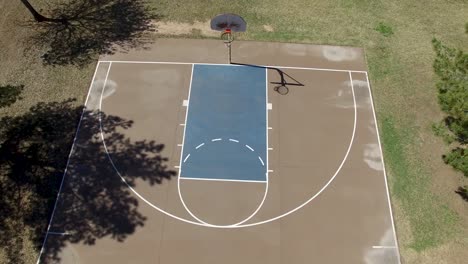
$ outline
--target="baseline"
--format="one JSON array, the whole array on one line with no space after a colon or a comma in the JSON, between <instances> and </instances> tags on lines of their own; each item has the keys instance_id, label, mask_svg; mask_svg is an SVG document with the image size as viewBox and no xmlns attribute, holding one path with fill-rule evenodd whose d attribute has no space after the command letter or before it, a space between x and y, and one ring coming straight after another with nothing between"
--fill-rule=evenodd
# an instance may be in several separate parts
<instances>
[{"instance_id":1,"label":"baseline","mask_svg":"<svg viewBox=\"0 0 468 264\"><path fill-rule=\"evenodd\" d=\"M189 62L173 62L165 61L167 62L145 61L114 61L104 60L99 62L113 63L117 63L140 64L157 64L180 65L191 65L195 64L200 65L225 66L247 66L245 65L228 64L218 63L220 64L214 63ZM307 67L294 67L290 66L270 65L254 65L258 67L273 68L291 69L300 70L310 70L321 71L342 72L346 72L367 73L367 71L348 70L338 69L321 68Z\"/></svg>"}]
</instances>

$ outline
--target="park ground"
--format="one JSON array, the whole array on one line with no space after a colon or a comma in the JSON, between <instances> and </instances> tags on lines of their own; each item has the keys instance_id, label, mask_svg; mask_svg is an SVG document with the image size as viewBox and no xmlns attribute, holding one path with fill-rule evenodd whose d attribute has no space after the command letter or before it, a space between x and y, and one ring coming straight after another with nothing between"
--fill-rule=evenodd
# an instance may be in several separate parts
<instances>
[{"instance_id":1,"label":"park ground","mask_svg":"<svg viewBox=\"0 0 468 264\"><path fill-rule=\"evenodd\" d=\"M215 14L229 12L241 14L248 23L248 31L237 38L245 40L292 42L363 47L366 54L370 77L382 139L397 232L403 263L463 263L468 257L468 204L455 192L459 186L467 185L467 180L442 162L441 156L447 148L441 139L434 135L431 126L443 117L437 102L436 77L431 66L435 56L430 42L434 36L449 46L467 50L468 35L464 33L468 3L462 0L396 1L366 0L334 1L316 0L312 1L298 0L283 1L275 0L251 1L165 1L149 0L149 4L153 6L160 19L155 22L160 32L154 33L153 38L165 36L200 38L213 38L218 36L207 30L208 20ZM20 100L8 107L0 108L0 117L24 115L33 106L40 102L61 102L70 98L75 98L74 106L80 106L84 101L95 65L91 63L83 66L44 66L40 56L45 51L40 47L30 47L24 40L34 33L30 27L25 27L25 22L32 18L19 1L0 0L2 15L0 19L0 85L24 85ZM23 241L22 258L27 263L33 263L37 257L39 244L28 239L31 231L26 228L22 231ZM31 1L39 9L46 11L54 1ZM0 253L0 263L8 263L3 244ZM24 208L28 208L28 202L35 199L33 193L23 201ZM35 220L45 228L48 218Z\"/></svg>"}]
</instances>

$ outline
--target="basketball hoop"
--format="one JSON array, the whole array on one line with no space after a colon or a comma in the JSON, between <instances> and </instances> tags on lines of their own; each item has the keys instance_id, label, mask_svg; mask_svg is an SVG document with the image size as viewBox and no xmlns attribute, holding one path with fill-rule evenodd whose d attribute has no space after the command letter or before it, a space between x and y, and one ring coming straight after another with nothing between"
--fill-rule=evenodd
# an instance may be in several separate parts
<instances>
[{"instance_id":1,"label":"basketball hoop","mask_svg":"<svg viewBox=\"0 0 468 264\"><path fill-rule=\"evenodd\" d=\"M225 44L229 47L233 41L234 40L231 29L228 28L224 30L221 35L221 38Z\"/></svg>"},{"instance_id":2,"label":"basketball hoop","mask_svg":"<svg viewBox=\"0 0 468 264\"><path fill-rule=\"evenodd\" d=\"M228 58L230 64L231 62L231 45L234 39L233 32L246 32L246 24L245 20L241 17L237 15L233 14L220 14L212 19L210 25L211 29L222 32L221 34L221 38L223 42L227 46L228 50Z\"/></svg>"}]
</instances>

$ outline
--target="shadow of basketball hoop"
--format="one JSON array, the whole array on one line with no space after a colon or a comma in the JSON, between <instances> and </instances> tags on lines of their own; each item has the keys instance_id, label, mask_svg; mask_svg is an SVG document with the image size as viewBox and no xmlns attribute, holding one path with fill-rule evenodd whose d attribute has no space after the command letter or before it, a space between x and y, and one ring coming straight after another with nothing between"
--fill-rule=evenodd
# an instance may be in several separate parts
<instances>
[{"instance_id":1,"label":"shadow of basketball hoop","mask_svg":"<svg viewBox=\"0 0 468 264\"><path fill-rule=\"evenodd\" d=\"M286 85L305 86L295 79L278 68L247 64L239 63L232 62L231 45L234 39L232 32L245 32L246 30L247 24L243 18L235 14L228 13L218 15L211 20L210 25L211 29L222 32L221 34L221 38L226 45L228 49L228 60L229 64L239 65L269 69L277 71L280 77L280 82L271 82L271 84L278 84L274 87L274 91L281 95L285 95L289 93L289 89ZM294 82L287 82L284 76L286 75L290 79Z\"/></svg>"},{"instance_id":2,"label":"shadow of basketball hoop","mask_svg":"<svg viewBox=\"0 0 468 264\"><path fill-rule=\"evenodd\" d=\"M279 85L274 87L274 91L280 94L281 95L285 95L289 93L289 88L287 86L283 85Z\"/></svg>"},{"instance_id":3,"label":"shadow of basketball hoop","mask_svg":"<svg viewBox=\"0 0 468 264\"><path fill-rule=\"evenodd\" d=\"M280 78L280 82L271 82L269 83L277 85L273 88L275 92L279 93L281 95L285 95L289 93L289 89L288 86L304 86L304 84L303 84L291 76L280 69L275 67L249 64L231 62L231 64L236 65L248 66L250 67L263 68L271 70L275 70L278 74ZM286 81L285 75L286 76L292 81Z\"/></svg>"}]
</instances>

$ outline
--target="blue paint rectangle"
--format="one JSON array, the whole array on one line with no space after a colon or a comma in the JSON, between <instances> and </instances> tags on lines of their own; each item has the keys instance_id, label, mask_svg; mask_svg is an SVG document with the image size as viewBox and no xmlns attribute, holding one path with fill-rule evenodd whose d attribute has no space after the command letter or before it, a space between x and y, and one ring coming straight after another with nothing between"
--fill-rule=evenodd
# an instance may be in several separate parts
<instances>
[{"instance_id":1,"label":"blue paint rectangle","mask_svg":"<svg viewBox=\"0 0 468 264\"><path fill-rule=\"evenodd\" d=\"M257 67L221 65L199 65L194 65L185 131L181 167L181 178L232 180L249 181L266 181L267 165L267 118L266 69Z\"/></svg>"}]
</instances>

